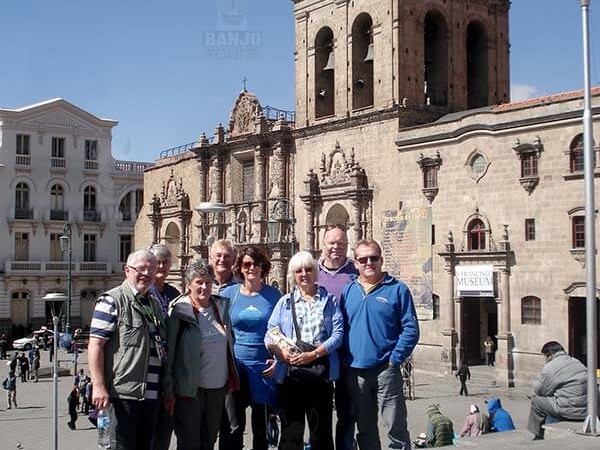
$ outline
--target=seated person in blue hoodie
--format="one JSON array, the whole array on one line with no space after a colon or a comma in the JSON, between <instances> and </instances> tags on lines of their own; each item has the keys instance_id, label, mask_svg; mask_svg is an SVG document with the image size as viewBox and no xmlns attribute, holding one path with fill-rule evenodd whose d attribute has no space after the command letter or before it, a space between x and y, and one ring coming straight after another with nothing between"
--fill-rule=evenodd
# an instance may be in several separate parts
<instances>
[{"instance_id":1,"label":"seated person in blue hoodie","mask_svg":"<svg viewBox=\"0 0 600 450\"><path fill-rule=\"evenodd\" d=\"M504 409L502 407L500 399L495 397L493 397L486 401L487 405L490 419L490 432L498 432L514 430L515 428L511 415Z\"/></svg>"}]
</instances>

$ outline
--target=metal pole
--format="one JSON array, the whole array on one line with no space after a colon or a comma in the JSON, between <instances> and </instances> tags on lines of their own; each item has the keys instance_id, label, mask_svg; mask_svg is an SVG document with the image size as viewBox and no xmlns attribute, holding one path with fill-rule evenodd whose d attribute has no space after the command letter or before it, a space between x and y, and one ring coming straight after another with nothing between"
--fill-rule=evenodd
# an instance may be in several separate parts
<instances>
[{"instance_id":1,"label":"metal pole","mask_svg":"<svg viewBox=\"0 0 600 450\"><path fill-rule=\"evenodd\" d=\"M596 371L597 367L597 342L598 336L597 329L596 270L595 256L596 252L595 231L594 163L592 119L591 103L590 58L589 31L589 10L590 0L581 0L583 37L584 91L584 110L583 115L584 137L584 170L585 192L585 239L586 261L586 328L588 381L587 385L588 399L588 413L583 426L583 433L597 435L599 430L598 409L598 392Z\"/></svg>"},{"instance_id":2,"label":"metal pole","mask_svg":"<svg viewBox=\"0 0 600 450\"><path fill-rule=\"evenodd\" d=\"M57 315L53 315L54 338L53 343L54 356L53 363L53 450L58 450L58 352L58 341L59 335L58 330L59 318Z\"/></svg>"},{"instance_id":3,"label":"metal pole","mask_svg":"<svg viewBox=\"0 0 600 450\"><path fill-rule=\"evenodd\" d=\"M71 296L72 286L71 288L72 280L72 230L71 225L67 223L64 227L64 232L68 239L68 245L67 249L68 253L68 262L67 297L67 303L66 324L65 329L66 333L70 334L71 328L70 319L71 321Z\"/></svg>"}]
</instances>

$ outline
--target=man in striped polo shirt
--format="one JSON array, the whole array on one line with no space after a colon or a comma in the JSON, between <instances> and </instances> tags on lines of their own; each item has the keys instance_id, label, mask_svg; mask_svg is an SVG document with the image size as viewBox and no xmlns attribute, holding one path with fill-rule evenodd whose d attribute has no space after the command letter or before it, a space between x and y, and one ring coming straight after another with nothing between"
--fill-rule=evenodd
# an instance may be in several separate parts
<instances>
[{"instance_id":1,"label":"man in striped polo shirt","mask_svg":"<svg viewBox=\"0 0 600 450\"><path fill-rule=\"evenodd\" d=\"M94 387L92 402L98 410L110 408L111 424L111 448L127 450L150 450L159 404L159 389L161 366L166 360L164 315L160 303L149 293L157 268L157 259L149 250L139 250L129 255L124 270L126 279L122 284L101 295L97 300L92 319L88 349L88 360Z\"/></svg>"}]
</instances>

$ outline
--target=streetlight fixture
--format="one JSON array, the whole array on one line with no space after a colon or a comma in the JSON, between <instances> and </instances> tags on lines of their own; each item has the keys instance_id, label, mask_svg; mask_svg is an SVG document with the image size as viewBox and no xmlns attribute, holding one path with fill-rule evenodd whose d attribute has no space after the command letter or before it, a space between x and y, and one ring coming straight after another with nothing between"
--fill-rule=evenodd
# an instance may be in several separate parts
<instances>
[{"instance_id":1,"label":"streetlight fixture","mask_svg":"<svg viewBox=\"0 0 600 450\"><path fill-rule=\"evenodd\" d=\"M70 321L71 317L72 279L72 229L70 223L65 223L63 230L63 235L59 237L61 250L63 253L67 253L68 257L67 293L67 302L66 323L65 330L68 335L70 335L71 327Z\"/></svg>"},{"instance_id":2,"label":"streetlight fixture","mask_svg":"<svg viewBox=\"0 0 600 450\"><path fill-rule=\"evenodd\" d=\"M294 255L295 245L295 218L293 214L292 205L288 199L284 197L278 197L273 203L270 210L269 219L267 223L267 227L268 241L272 243L278 242L281 238L282 241L290 242L291 246L291 254ZM290 225L290 234L284 238L281 234L281 223L286 223Z\"/></svg>"},{"instance_id":3,"label":"streetlight fixture","mask_svg":"<svg viewBox=\"0 0 600 450\"><path fill-rule=\"evenodd\" d=\"M53 450L58 450L58 353L57 355L59 336L58 327L60 316L62 313L62 306L67 298L63 293L48 293L41 299L50 305L50 310L52 315L53 327L53 350L54 354L53 363L53 443Z\"/></svg>"},{"instance_id":4,"label":"streetlight fixture","mask_svg":"<svg viewBox=\"0 0 600 450\"><path fill-rule=\"evenodd\" d=\"M212 213L215 214L224 212L227 208L225 204L221 203L209 202L202 202L194 209L203 215L205 213L208 214ZM206 236L205 241L208 251L210 251L210 248L215 241L215 237L210 234L210 230L208 226L208 219L202 216L201 221L201 225Z\"/></svg>"}]
</instances>

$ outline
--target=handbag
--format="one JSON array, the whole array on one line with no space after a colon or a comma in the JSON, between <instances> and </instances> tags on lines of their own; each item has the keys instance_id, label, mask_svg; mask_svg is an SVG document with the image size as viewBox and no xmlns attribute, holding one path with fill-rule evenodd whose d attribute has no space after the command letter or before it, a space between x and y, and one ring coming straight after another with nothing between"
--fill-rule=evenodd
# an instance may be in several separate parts
<instances>
[{"instance_id":1,"label":"handbag","mask_svg":"<svg viewBox=\"0 0 600 450\"><path fill-rule=\"evenodd\" d=\"M329 374L329 355L323 355L307 365L299 366L290 365L289 370L288 377L294 381L299 382L305 382L309 383L324 380L328 380ZM309 352L314 351L317 347L301 340L300 330L298 325L295 306L295 302L291 296L291 309L294 328L296 336L296 346L303 352Z\"/></svg>"}]
</instances>

